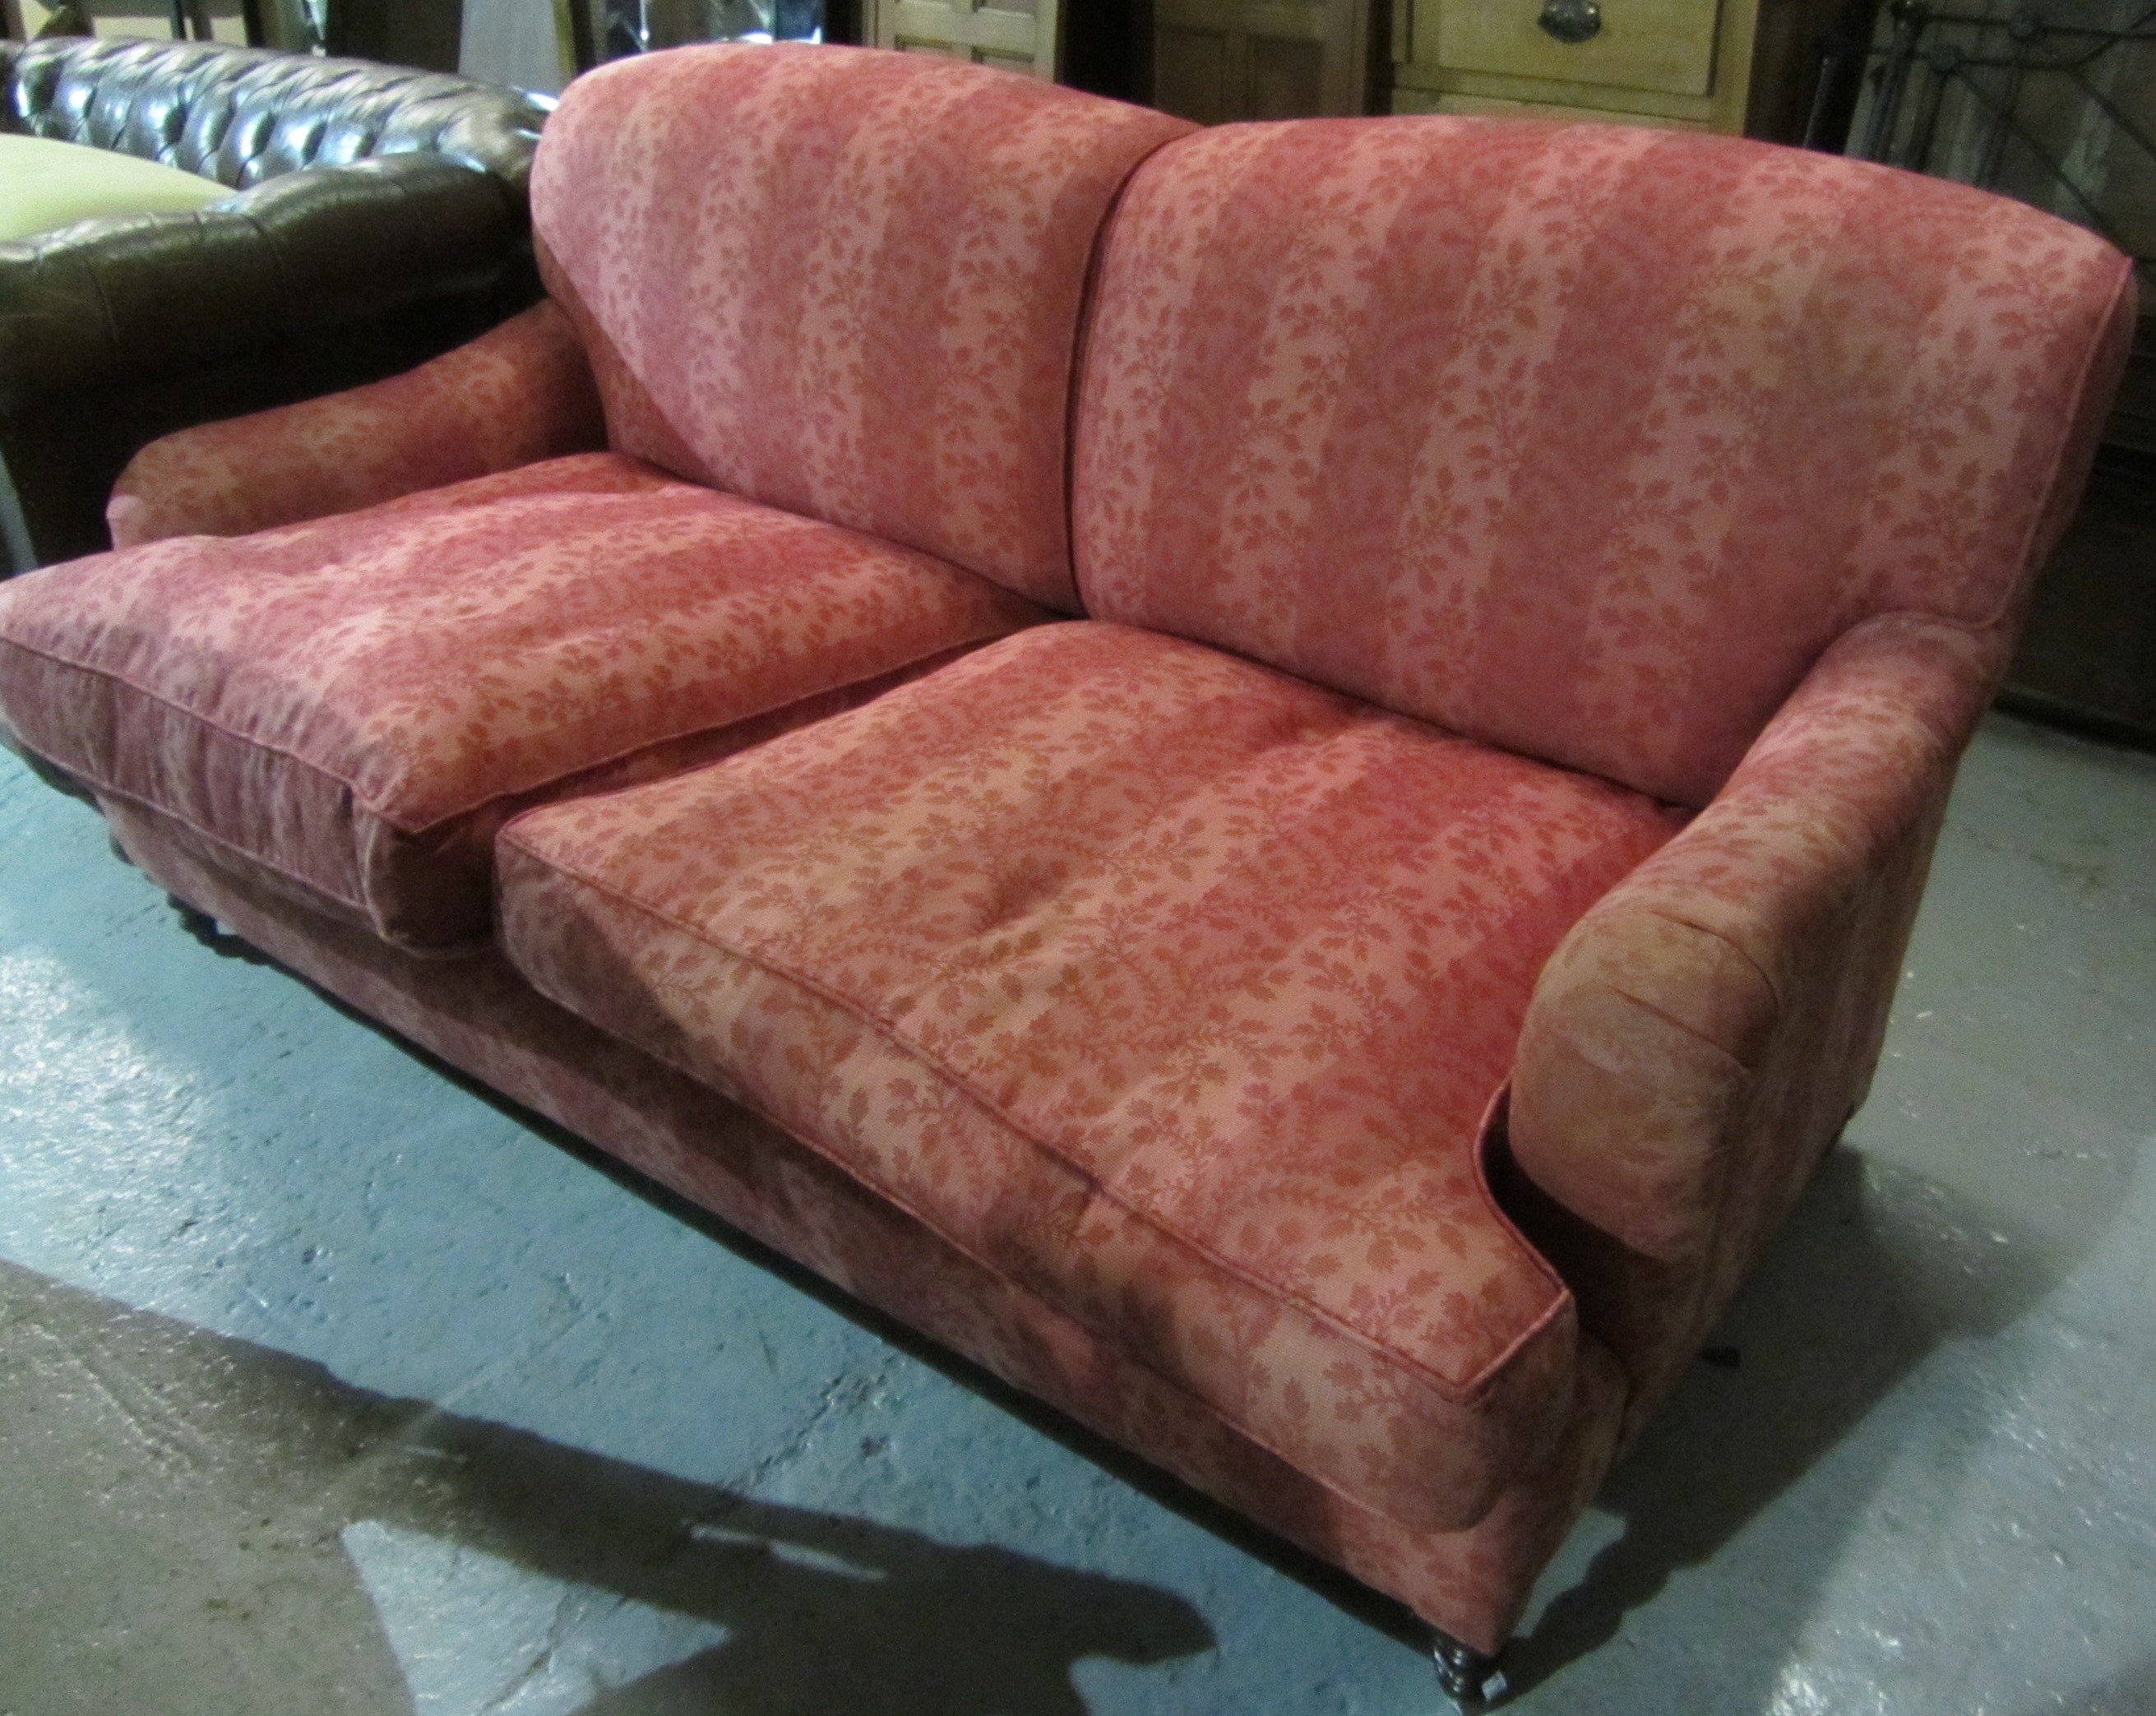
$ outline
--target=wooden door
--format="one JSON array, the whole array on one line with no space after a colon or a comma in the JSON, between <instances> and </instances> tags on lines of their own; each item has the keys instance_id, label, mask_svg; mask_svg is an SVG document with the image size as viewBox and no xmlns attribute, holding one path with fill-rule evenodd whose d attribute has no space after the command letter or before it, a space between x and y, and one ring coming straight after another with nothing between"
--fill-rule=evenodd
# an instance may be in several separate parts
<instances>
[{"instance_id":1,"label":"wooden door","mask_svg":"<svg viewBox=\"0 0 2156 1716\"><path fill-rule=\"evenodd\" d=\"M1368 0L1155 0L1154 105L1200 123L1362 113L1366 98L1369 18Z\"/></svg>"}]
</instances>

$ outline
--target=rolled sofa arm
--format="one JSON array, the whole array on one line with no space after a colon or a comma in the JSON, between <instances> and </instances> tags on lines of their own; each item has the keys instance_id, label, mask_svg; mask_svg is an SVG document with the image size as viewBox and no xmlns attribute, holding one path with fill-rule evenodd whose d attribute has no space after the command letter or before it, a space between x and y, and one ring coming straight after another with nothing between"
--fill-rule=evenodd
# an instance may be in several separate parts
<instances>
[{"instance_id":1,"label":"rolled sofa arm","mask_svg":"<svg viewBox=\"0 0 2156 1716\"><path fill-rule=\"evenodd\" d=\"M1512 1161L1550 1210L1547 1244L1578 1292L1583 1322L1620 1351L1642 1412L1688 1360L1758 1249L1867 1091L1954 768L2005 665L2002 635L1912 615L1887 615L1859 624L1830 648L1758 739L1723 789L1683 832L1588 912L1548 963L1532 999L1517 1056L1507 1126Z\"/></svg>"},{"instance_id":2,"label":"rolled sofa arm","mask_svg":"<svg viewBox=\"0 0 2156 1716\"><path fill-rule=\"evenodd\" d=\"M342 511L459 480L605 445L604 421L593 373L566 315L545 301L471 342L400 376L322 398L180 431L143 447L120 475L106 513L113 542L121 547L177 535L234 536Z\"/></svg>"},{"instance_id":3,"label":"rolled sofa arm","mask_svg":"<svg viewBox=\"0 0 2156 1716\"><path fill-rule=\"evenodd\" d=\"M408 152L289 174L192 214L148 215L87 223L0 249L0 443L11 549L18 561L60 558L103 547L103 504L122 465L146 440L184 425L306 397L410 367L530 303L538 292L525 214L511 186L452 159Z\"/></svg>"}]
</instances>

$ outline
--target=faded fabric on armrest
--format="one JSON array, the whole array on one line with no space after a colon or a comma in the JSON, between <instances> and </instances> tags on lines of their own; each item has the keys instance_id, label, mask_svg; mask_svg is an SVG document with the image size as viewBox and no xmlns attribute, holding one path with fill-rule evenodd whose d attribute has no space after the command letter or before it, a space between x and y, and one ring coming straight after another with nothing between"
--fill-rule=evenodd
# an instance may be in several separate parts
<instances>
[{"instance_id":1,"label":"faded fabric on armrest","mask_svg":"<svg viewBox=\"0 0 2156 1716\"><path fill-rule=\"evenodd\" d=\"M1615 1347L1629 1368L1641 1412L1689 1359L1744 1270L1866 1092L1955 766L2004 665L2001 635L1902 614L1857 625L1827 651L1756 742L1726 787L1688 828L1595 906L1564 941L1539 980L1517 1051L1509 1115L1509 1143L1538 1235L1578 1293L1584 1323Z\"/></svg>"},{"instance_id":2,"label":"faded fabric on armrest","mask_svg":"<svg viewBox=\"0 0 2156 1716\"><path fill-rule=\"evenodd\" d=\"M585 353L564 315L545 301L473 341L400 376L322 398L180 431L146 445L121 473L105 516L117 548L179 535L236 536L331 514L553 457L604 448L606 429Z\"/></svg>"}]
</instances>

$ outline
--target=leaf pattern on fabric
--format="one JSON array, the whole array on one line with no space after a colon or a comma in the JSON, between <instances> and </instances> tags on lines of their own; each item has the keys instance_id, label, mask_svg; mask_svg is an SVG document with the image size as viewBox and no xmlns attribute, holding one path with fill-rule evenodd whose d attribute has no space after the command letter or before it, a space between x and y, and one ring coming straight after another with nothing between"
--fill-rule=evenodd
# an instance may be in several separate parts
<instances>
[{"instance_id":1,"label":"leaf pattern on fabric","mask_svg":"<svg viewBox=\"0 0 2156 1716\"><path fill-rule=\"evenodd\" d=\"M783 44L698 48L617 61L575 81L543 133L532 179L533 220L551 291L575 319L598 375L613 447L699 481L921 548L1065 611L1077 606L1070 568L1066 470L1072 364L1089 265L1101 224L1132 167L1188 123L1029 79L918 56Z\"/></svg>"},{"instance_id":2,"label":"leaf pattern on fabric","mask_svg":"<svg viewBox=\"0 0 2156 1716\"><path fill-rule=\"evenodd\" d=\"M1466 1525L1553 1434L1571 1391L1568 1296L1493 1206L1479 1179L1476 1140L1543 962L1581 912L1680 827L1682 816L1619 788L1496 752L1199 646L1111 625L1037 627L845 715L690 775L521 816L502 835L504 947L544 993L651 1051L742 1097L954 1241L1215 1405L1256 1439L1397 1519Z\"/></svg>"},{"instance_id":3,"label":"leaf pattern on fabric","mask_svg":"<svg viewBox=\"0 0 2156 1716\"><path fill-rule=\"evenodd\" d=\"M2072 501L2079 448L2108 399L2106 327L2131 326L2131 270L2102 239L2018 203L1937 180L1771 146L1634 128L1424 120L1224 126L1168 146L1138 171L1110 229L1081 384L1074 493L1080 580L1090 614L1208 640L1488 742L1702 806L1830 642L1873 614L1920 612L1981 629L2018 622L2020 594Z\"/></svg>"},{"instance_id":4,"label":"leaf pattern on fabric","mask_svg":"<svg viewBox=\"0 0 2156 1716\"><path fill-rule=\"evenodd\" d=\"M23 743L104 791L158 808L408 946L465 946L489 933L492 833L512 811L548 797L668 773L854 702L958 650L1046 616L1017 596L929 556L702 488L617 454L557 460L244 538L178 537L43 570L0 586L0 707Z\"/></svg>"}]
</instances>

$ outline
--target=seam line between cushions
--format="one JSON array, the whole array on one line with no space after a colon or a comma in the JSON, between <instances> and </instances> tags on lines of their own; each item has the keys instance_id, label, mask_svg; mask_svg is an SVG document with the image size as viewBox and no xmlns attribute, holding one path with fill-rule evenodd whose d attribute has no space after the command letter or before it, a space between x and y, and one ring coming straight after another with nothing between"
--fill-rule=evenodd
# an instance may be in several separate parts
<instances>
[{"instance_id":1,"label":"seam line between cushions","mask_svg":"<svg viewBox=\"0 0 2156 1716\"><path fill-rule=\"evenodd\" d=\"M1063 510L1071 588L1079 616L1090 616L1091 609L1078 554L1075 472L1080 421L1083 414L1083 394L1099 307L1099 286L1114 225L1137 176L1160 154L1197 133L1194 129L1165 139L1130 165L1108 201L1091 244L1071 342L1065 414L1063 455Z\"/></svg>"},{"instance_id":2,"label":"seam line between cushions","mask_svg":"<svg viewBox=\"0 0 2156 1716\"><path fill-rule=\"evenodd\" d=\"M399 835L416 839L496 802L542 790L562 779L628 759L640 751L762 718L799 702L900 672L944 652L986 644L1048 622L1055 617L1044 612L1042 619L1029 620L1011 631L977 631L921 651L875 674L809 690L725 718L670 730L572 768L557 769L539 780L464 802L422 824L413 826L390 815L346 776L283 745L251 735L192 708L118 670L62 653L0 637L0 646L115 684L203 729L262 753L279 757L350 794L353 804Z\"/></svg>"},{"instance_id":3,"label":"seam line between cushions","mask_svg":"<svg viewBox=\"0 0 2156 1716\"><path fill-rule=\"evenodd\" d=\"M1094 1193L1169 1242L1210 1263L1222 1272L1330 1328L1356 1345L1420 1377L1443 1398L1464 1402L1486 1393L1522 1344L1546 1331L1573 1302L1570 1291L1550 1265L1491 1207L1502 1231L1554 1294L1551 1302L1514 1340L1465 1381L1456 1380L1351 1327L1338 1314L1257 1280L1246 1270L1131 1205L1091 1173L1082 1170L973 1087L972 1081L934 1056L908 1043L886 1020L806 976L757 953L739 948L681 919L621 892L613 886L541 855L514 835L512 823L496 840L516 847L532 861L644 917L679 931L698 943L815 995L857 1019L892 1046L947 1079L959 1093L1092 1189Z\"/></svg>"},{"instance_id":4,"label":"seam line between cushions","mask_svg":"<svg viewBox=\"0 0 2156 1716\"><path fill-rule=\"evenodd\" d=\"M725 717L675 728L623 747L593 760L555 771L544 778L513 789L495 791L444 812L425 824L409 827L398 821L368 800L356 799L367 810L400 834L416 839L499 802L542 790L572 777L623 762L644 751L704 734L718 733L818 698L897 675L942 655L985 645L1044 623L1045 619L1028 620L1011 631L977 630L923 650L869 674L798 691Z\"/></svg>"}]
</instances>

